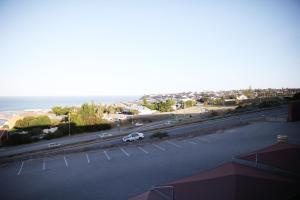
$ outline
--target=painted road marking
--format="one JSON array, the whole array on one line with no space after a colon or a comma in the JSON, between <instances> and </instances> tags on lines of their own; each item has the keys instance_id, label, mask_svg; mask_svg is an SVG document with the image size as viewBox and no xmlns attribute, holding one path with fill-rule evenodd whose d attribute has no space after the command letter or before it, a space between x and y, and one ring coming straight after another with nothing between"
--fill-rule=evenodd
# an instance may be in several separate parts
<instances>
[{"instance_id":1,"label":"painted road marking","mask_svg":"<svg viewBox=\"0 0 300 200\"><path fill-rule=\"evenodd\" d=\"M195 145L199 144L197 143L192 141L188 141L188 143Z\"/></svg>"},{"instance_id":2,"label":"painted road marking","mask_svg":"<svg viewBox=\"0 0 300 200\"><path fill-rule=\"evenodd\" d=\"M164 151L166 150L162 147L158 145L154 144L151 144L154 146L159 149L163 151Z\"/></svg>"},{"instance_id":3,"label":"painted road marking","mask_svg":"<svg viewBox=\"0 0 300 200\"><path fill-rule=\"evenodd\" d=\"M110 157L106 151L103 151L107 159L110 160L111 158Z\"/></svg>"},{"instance_id":4,"label":"painted road marking","mask_svg":"<svg viewBox=\"0 0 300 200\"><path fill-rule=\"evenodd\" d=\"M90 160L88 154L86 152L85 156L86 155L87 162L90 163Z\"/></svg>"},{"instance_id":5,"label":"painted road marking","mask_svg":"<svg viewBox=\"0 0 300 200\"><path fill-rule=\"evenodd\" d=\"M45 163L45 159L43 159L43 170L47 169L46 168Z\"/></svg>"},{"instance_id":6,"label":"painted road marking","mask_svg":"<svg viewBox=\"0 0 300 200\"><path fill-rule=\"evenodd\" d=\"M147 154L149 153L144 149L142 147L138 147L140 150Z\"/></svg>"},{"instance_id":7,"label":"painted road marking","mask_svg":"<svg viewBox=\"0 0 300 200\"><path fill-rule=\"evenodd\" d=\"M18 175L20 175L24 164L24 162L22 160L21 166L18 172Z\"/></svg>"},{"instance_id":8,"label":"painted road marking","mask_svg":"<svg viewBox=\"0 0 300 200\"><path fill-rule=\"evenodd\" d=\"M174 143L170 141L165 141L168 143L178 148L181 148L181 146Z\"/></svg>"},{"instance_id":9,"label":"painted road marking","mask_svg":"<svg viewBox=\"0 0 300 200\"><path fill-rule=\"evenodd\" d=\"M68 167L68 163L65 156L64 155L64 159L66 167Z\"/></svg>"},{"instance_id":10,"label":"painted road marking","mask_svg":"<svg viewBox=\"0 0 300 200\"><path fill-rule=\"evenodd\" d=\"M122 148L119 149L128 157L131 155Z\"/></svg>"}]
</instances>

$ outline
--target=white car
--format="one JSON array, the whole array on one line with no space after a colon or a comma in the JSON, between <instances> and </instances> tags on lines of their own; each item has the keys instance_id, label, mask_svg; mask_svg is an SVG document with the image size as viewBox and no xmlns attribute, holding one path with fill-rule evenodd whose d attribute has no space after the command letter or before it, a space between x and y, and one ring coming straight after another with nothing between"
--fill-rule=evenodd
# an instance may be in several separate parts
<instances>
[{"instance_id":1,"label":"white car","mask_svg":"<svg viewBox=\"0 0 300 200\"><path fill-rule=\"evenodd\" d=\"M62 144L56 143L49 143L48 146L50 148L57 147L61 145Z\"/></svg>"},{"instance_id":2,"label":"white car","mask_svg":"<svg viewBox=\"0 0 300 200\"><path fill-rule=\"evenodd\" d=\"M142 123L136 123L135 126L142 126L144 124Z\"/></svg>"},{"instance_id":3,"label":"white car","mask_svg":"<svg viewBox=\"0 0 300 200\"><path fill-rule=\"evenodd\" d=\"M102 138L108 137L113 136L111 135L113 134L109 133L104 132L104 133L97 134L97 137Z\"/></svg>"},{"instance_id":4,"label":"white car","mask_svg":"<svg viewBox=\"0 0 300 200\"><path fill-rule=\"evenodd\" d=\"M125 142L129 142L137 140L140 140L144 138L144 134L143 133L135 132L130 134L129 135L122 138L123 141Z\"/></svg>"}]
</instances>

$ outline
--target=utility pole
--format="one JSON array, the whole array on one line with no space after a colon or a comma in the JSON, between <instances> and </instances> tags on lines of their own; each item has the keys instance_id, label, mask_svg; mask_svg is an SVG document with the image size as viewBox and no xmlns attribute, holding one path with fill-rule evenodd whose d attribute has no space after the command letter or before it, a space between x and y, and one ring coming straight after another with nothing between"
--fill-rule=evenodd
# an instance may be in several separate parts
<instances>
[{"instance_id":1,"label":"utility pole","mask_svg":"<svg viewBox=\"0 0 300 200\"><path fill-rule=\"evenodd\" d=\"M70 112L68 112L69 125L69 136L71 136L70 127Z\"/></svg>"},{"instance_id":2,"label":"utility pole","mask_svg":"<svg viewBox=\"0 0 300 200\"><path fill-rule=\"evenodd\" d=\"M184 116L184 120L185 118L185 102L183 102L183 106Z\"/></svg>"},{"instance_id":3,"label":"utility pole","mask_svg":"<svg viewBox=\"0 0 300 200\"><path fill-rule=\"evenodd\" d=\"M117 124L119 131L119 135L121 132L121 120L119 119L117 123L119 124Z\"/></svg>"}]
</instances>

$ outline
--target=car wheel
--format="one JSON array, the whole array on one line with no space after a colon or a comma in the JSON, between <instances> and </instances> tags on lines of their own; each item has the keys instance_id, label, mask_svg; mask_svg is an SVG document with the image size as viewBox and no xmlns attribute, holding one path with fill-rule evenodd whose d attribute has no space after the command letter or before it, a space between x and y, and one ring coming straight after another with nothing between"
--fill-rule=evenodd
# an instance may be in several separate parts
<instances>
[{"instance_id":1,"label":"car wheel","mask_svg":"<svg viewBox=\"0 0 300 200\"><path fill-rule=\"evenodd\" d=\"M140 137L139 136L139 140L142 140L144 138Z\"/></svg>"}]
</instances>

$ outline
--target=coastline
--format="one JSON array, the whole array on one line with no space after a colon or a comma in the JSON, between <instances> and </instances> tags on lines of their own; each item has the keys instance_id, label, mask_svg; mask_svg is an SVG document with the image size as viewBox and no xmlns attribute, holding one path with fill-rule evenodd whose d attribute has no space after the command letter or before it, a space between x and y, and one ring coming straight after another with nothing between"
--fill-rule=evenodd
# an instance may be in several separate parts
<instances>
[{"instance_id":1,"label":"coastline","mask_svg":"<svg viewBox=\"0 0 300 200\"><path fill-rule=\"evenodd\" d=\"M34 109L36 110L29 109L28 110L10 111L6 112L4 111L0 111L0 127L6 124L10 127L8 128L12 128L17 120L21 119L27 116L33 116L49 114L49 111L52 109Z\"/></svg>"},{"instance_id":2,"label":"coastline","mask_svg":"<svg viewBox=\"0 0 300 200\"><path fill-rule=\"evenodd\" d=\"M3 97L3 95L0 99L0 127L6 123L11 129L17 120L26 117L26 116L49 115L52 107L56 106L60 106L65 107L65 106L72 107L70 106L78 107L85 103L89 103L93 102L97 104L116 104L124 102L125 103L129 103L135 101L141 97L139 96L64 96L54 96L50 97L44 96L37 96L33 97L31 96L19 97L7 96Z\"/></svg>"},{"instance_id":3,"label":"coastline","mask_svg":"<svg viewBox=\"0 0 300 200\"><path fill-rule=\"evenodd\" d=\"M23 111L30 110L46 109L50 109L55 106L79 106L84 103L88 103L92 102L96 103L113 104L123 102L131 102L136 100L140 98L140 96L123 96L118 96L48 96L0 96L0 113L7 113Z\"/></svg>"}]
</instances>

